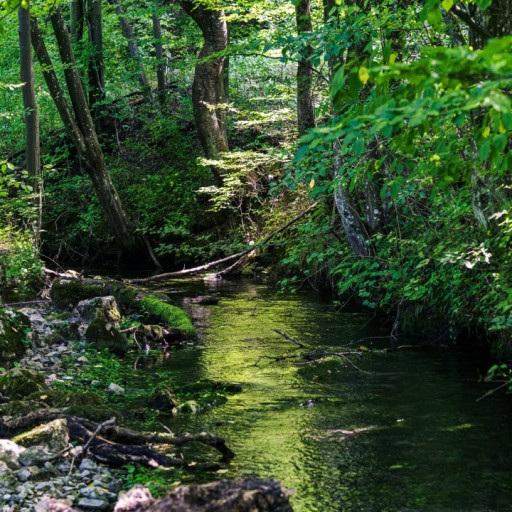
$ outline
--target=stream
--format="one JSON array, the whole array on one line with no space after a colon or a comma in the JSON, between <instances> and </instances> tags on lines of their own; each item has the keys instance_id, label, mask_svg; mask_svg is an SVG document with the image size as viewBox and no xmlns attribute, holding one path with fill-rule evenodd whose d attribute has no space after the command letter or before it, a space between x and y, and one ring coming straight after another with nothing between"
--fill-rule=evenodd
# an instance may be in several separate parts
<instances>
[{"instance_id":1,"label":"stream","mask_svg":"<svg viewBox=\"0 0 512 512\"><path fill-rule=\"evenodd\" d=\"M387 334L365 314L336 312L331 305L320 302L314 292L283 296L267 285L244 281L215 283L179 281L159 288L183 303L194 319L199 333L199 341L178 351L143 374L140 385L146 385L165 374L177 382L190 382L203 378L243 384L243 392L230 396L227 403L194 415L183 414L165 422L175 432L207 430L225 437L236 456L218 478L245 476L270 477L281 480L285 486L296 490L291 502L296 512L377 511L512 511L512 438L510 431L512 412L510 397L500 393L476 402L490 387L478 383L476 361L463 351L454 349L405 350L389 353L370 351L341 365L335 362L319 365L287 360L278 362L268 358L303 353L315 348L338 349L362 338ZM194 303L194 296L216 293L220 300L218 305L202 306ZM353 345L374 348L389 346L389 340L370 339ZM308 346L303 350L276 333L277 328Z\"/></svg>"}]
</instances>

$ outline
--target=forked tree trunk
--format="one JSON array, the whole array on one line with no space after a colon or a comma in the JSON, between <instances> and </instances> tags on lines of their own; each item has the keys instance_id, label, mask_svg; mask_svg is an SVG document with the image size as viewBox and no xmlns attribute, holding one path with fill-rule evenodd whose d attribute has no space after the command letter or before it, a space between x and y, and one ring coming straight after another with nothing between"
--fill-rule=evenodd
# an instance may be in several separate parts
<instances>
[{"instance_id":1,"label":"forked tree trunk","mask_svg":"<svg viewBox=\"0 0 512 512\"><path fill-rule=\"evenodd\" d=\"M30 7L24 8L20 6L18 10L20 54L20 76L23 83L22 92L25 115L26 155L26 167L28 172L32 178L32 183L34 199L34 206L36 210L37 219L34 231L34 238L36 247L40 246L39 245L42 216L41 171L41 164L40 141L38 108L35 93L30 24Z\"/></svg>"},{"instance_id":2,"label":"forked tree trunk","mask_svg":"<svg viewBox=\"0 0 512 512\"><path fill-rule=\"evenodd\" d=\"M308 44L307 47L302 51L297 70L297 108L298 128L299 136L304 135L308 129L315 126L315 121L313 99L312 95L313 69L310 59L314 49ZM310 0L299 0L295 7L297 30L299 35L313 32L312 25L310 7Z\"/></svg>"},{"instance_id":3,"label":"forked tree trunk","mask_svg":"<svg viewBox=\"0 0 512 512\"><path fill-rule=\"evenodd\" d=\"M116 239L119 248L125 256L134 259L150 251L143 240L134 234L134 229L129 223L120 199L106 167L104 157L99 143L80 78L76 66L66 25L59 8L51 14L50 19L56 36L60 57L65 69L64 73L68 92L72 105L72 109L68 104L55 72L41 34L35 21L32 25L32 41L42 68L47 85L68 134L71 138L76 148L81 164L91 180L108 223Z\"/></svg>"},{"instance_id":4,"label":"forked tree trunk","mask_svg":"<svg viewBox=\"0 0 512 512\"><path fill-rule=\"evenodd\" d=\"M227 99L225 85L226 78L225 73L226 58L222 56L212 60L200 62L196 65L192 93L195 123L206 158L214 160L218 159L222 153L229 151L227 131L227 118L226 107ZM199 59L205 59L215 53L225 51L228 46L228 30L223 9L214 9L186 0L181 0L181 4L186 13L194 20L201 30L204 40L204 45L199 55ZM222 179L217 169L211 168L218 185L222 184Z\"/></svg>"}]
</instances>

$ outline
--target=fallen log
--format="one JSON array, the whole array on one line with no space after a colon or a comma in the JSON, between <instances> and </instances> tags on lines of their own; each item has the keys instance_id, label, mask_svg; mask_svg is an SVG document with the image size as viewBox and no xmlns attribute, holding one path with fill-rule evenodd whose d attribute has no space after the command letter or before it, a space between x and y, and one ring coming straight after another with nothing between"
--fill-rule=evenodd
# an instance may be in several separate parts
<instances>
[{"instance_id":1,"label":"fallen log","mask_svg":"<svg viewBox=\"0 0 512 512\"><path fill-rule=\"evenodd\" d=\"M239 266L243 264L243 258L259 248L264 246L276 235L284 231L289 227L300 220L314 209L319 204L316 202L285 224L279 228L273 231L260 242L241 252L200 266L184 270L159 274L145 278L134 279L126 281L129 283L145 283L159 280L175 278L197 274L236 259L239 260L235 264L216 274L217 276L222 277L231 273Z\"/></svg>"},{"instance_id":2,"label":"fallen log","mask_svg":"<svg viewBox=\"0 0 512 512\"><path fill-rule=\"evenodd\" d=\"M222 456L221 461L227 461L234 457L234 453L227 447L224 438L205 432L196 435L186 434L178 437L171 433L144 433L119 427L111 420L102 424L86 419L64 413L56 409L40 409L20 417L1 417L0 422L0 428L11 432L36 426L60 418L66 418L71 441L79 441L91 457L102 463L116 467L129 463L140 464L146 467L158 467L187 466L187 461L167 456L141 445L148 444L164 444L176 447L180 447L195 442L209 446L220 452Z\"/></svg>"}]
</instances>

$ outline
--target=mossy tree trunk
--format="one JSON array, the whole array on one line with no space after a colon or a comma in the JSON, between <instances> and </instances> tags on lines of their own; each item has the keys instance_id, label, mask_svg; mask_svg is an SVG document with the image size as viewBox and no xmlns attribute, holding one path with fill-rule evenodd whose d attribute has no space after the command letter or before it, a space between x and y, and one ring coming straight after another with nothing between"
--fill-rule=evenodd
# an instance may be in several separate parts
<instances>
[{"instance_id":1,"label":"mossy tree trunk","mask_svg":"<svg viewBox=\"0 0 512 512\"><path fill-rule=\"evenodd\" d=\"M195 21L202 33L204 40L204 44L199 56L201 60L196 66L193 84L192 95L195 121L199 136L206 158L213 160L219 159L223 153L229 151L227 128L226 61L226 57L222 56L211 60L205 60L215 53L226 51L228 46L228 30L224 12L221 8L211 8L185 0L181 0L180 4L188 15ZM218 185L222 185L222 178L218 170L213 166L212 171Z\"/></svg>"}]
</instances>

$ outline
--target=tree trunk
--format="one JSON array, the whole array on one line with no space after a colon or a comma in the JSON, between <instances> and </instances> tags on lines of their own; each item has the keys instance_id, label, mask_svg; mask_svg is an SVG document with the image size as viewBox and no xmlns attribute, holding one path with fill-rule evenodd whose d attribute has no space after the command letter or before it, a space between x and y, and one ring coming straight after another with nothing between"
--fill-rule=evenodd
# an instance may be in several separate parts
<instances>
[{"instance_id":1,"label":"tree trunk","mask_svg":"<svg viewBox=\"0 0 512 512\"><path fill-rule=\"evenodd\" d=\"M156 62L157 87L159 103L164 105L166 96L165 89L165 64L163 56L163 52L162 37L160 19L157 13L155 11L152 15L152 19L154 43Z\"/></svg>"},{"instance_id":2,"label":"tree trunk","mask_svg":"<svg viewBox=\"0 0 512 512\"><path fill-rule=\"evenodd\" d=\"M87 0L87 16L89 32L89 42L91 47L88 65L89 93L89 106L94 119L98 119L101 113L101 106L97 105L106 98L103 55L102 11L101 0ZM98 127L102 124L97 122L96 125Z\"/></svg>"},{"instance_id":3,"label":"tree trunk","mask_svg":"<svg viewBox=\"0 0 512 512\"><path fill-rule=\"evenodd\" d=\"M109 0L109 3L114 6L116 14L117 14L123 35L127 40L129 56L136 62L138 69L138 78L139 82L145 91L149 91L149 86L138 47L135 35L131 25L125 15L124 10L119 0Z\"/></svg>"},{"instance_id":4,"label":"tree trunk","mask_svg":"<svg viewBox=\"0 0 512 512\"><path fill-rule=\"evenodd\" d=\"M72 0L70 6L71 11L71 15L70 32L73 43L77 43L81 42L83 38L84 28L84 0Z\"/></svg>"},{"instance_id":5,"label":"tree trunk","mask_svg":"<svg viewBox=\"0 0 512 512\"><path fill-rule=\"evenodd\" d=\"M50 18L56 37L60 56L65 68L64 73L68 91L72 104L71 110L57 78L40 32L36 23L32 27L33 43L50 93L57 107L59 113L69 135L72 139L77 151L81 164L91 179L101 206L104 212L108 223L116 239L119 248L125 256L134 260L151 251L142 238L133 235L133 228L129 223L121 202L107 169L102 151L99 143L80 78L77 71L68 31L59 8L51 14Z\"/></svg>"},{"instance_id":6,"label":"tree trunk","mask_svg":"<svg viewBox=\"0 0 512 512\"><path fill-rule=\"evenodd\" d=\"M475 7L470 12L470 19L466 19L456 12L469 26L469 42L476 49L482 49L489 39L508 36L512 34L512 0L493 0L491 6L484 11ZM479 168L475 168L472 173L472 202L474 217L483 229L487 229L489 225L489 219L495 213L501 210L510 198L510 194L505 187L500 186L493 175ZM479 129L482 121L479 115L474 121L475 129Z\"/></svg>"},{"instance_id":7,"label":"tree trunk","mask_svg":"<svg viewBox=\"0 0 512 512\"><path fill-rule=\"evenodd\" d=\"M469 36L470 44L476 49L481 49L489 39L494 38L503 37L512 34L512 0L493 0L489 8L484 11L474 6L469 13L469 19L462 18L469 26ZM460 15L466 12L460 7L456 6L456 14Z\"/></svg>"},{"instance_id":8,"label":"tree trunk","mask_svg":"<svg viewBox=\"0 0 512 512\"><path fill-rule=\"evenodd\" d=\"M357 208L355 199L349 190L347 186L341 183L340 171L342 166L341 142L337 139L333 144L334 160L333 158L334 179L340 180L335 189L334 195L335 205L337 210L349 244L355 256L362 258L370 257L371 253L370 248L368 243L369 237ZM335 13L336 4L334 0L324 0L324 21L328 23ZM328 62L331 79L336 71L336 65L343 65L342 57L337 60L332 59ZM336 113L333 105L333 114Z\"/></svg>"},{"instance_id":9,"label":"tree trunk","mask_svg":"<svg viewBox=\"0 0 512 512\"><path fill-rule=\"evenodd\" d=\"M366 258L372 255L368 244L369 238L355 204L354 198L345 185L339 183L335 190L334 196L336 208L339 214L348 241L355 255L359 258ZM339 178L339 170L341 167L341 143L337 140L333 145L333 149L335 154L334 161L334 172L335 178Z\"/></svg>"},{"instance_id":10,"label":"tree trunk","mask_svg":"<svg viewBox=\"0 0 512 512\"><path fill-rule=\"evenodd\" d=\"M196 65L192 93L195 121L199 136L206 158L214 160L219 158L223 152L229 151L227 128L225 77L225 57L221 57L207 62L201 62ZM204 37L204 45L199 55L200 59L205 59L215 53L225 51L228 46L228 30L223 9L213 9L185 0L181 0L181 4L186 13L194 20L199 27ZM218 170L211 168L218 185L222 185L222 179Z\"/></svg>"},{"instance_id":11,"label":"tree trunk","mask_svg":"<svg viewBox=\"0 0 512 512\"><path fill-rule=\"evenodd\" d=\"M27 170L32 177L32 183L34 199L34 206L36 210L37 218L36 225L34 231L35 247L39 246L42 216L41 169L40 137L39 130L39 118L34 83L34 75L32 53L31 36L30 7L24 8L20 6L18 10L20 54L20 74L23 85L22 91L25 116L26 154L26 164Z\"/></svg>"},{"instance_id":12,"label":"tree trunk","mask_svg":"<svg viewBox=\"0 0 512 512\"><path fill-rule=\"evenodd\" d=\"M304 135L308 129L315 126L315 121L313 99L312 94L313 68L310 60L313 50L311 46L307 45L301 53L301 57L298 63L297 74L297 106L298 126L299 136ZM297 30L299 35L313 32L312 25L310 7L310 0L301 0L295 6Z\"/></svg>"}]
</instances>

